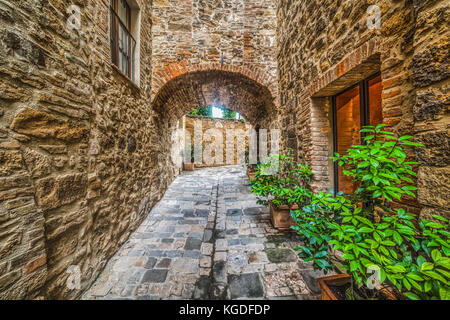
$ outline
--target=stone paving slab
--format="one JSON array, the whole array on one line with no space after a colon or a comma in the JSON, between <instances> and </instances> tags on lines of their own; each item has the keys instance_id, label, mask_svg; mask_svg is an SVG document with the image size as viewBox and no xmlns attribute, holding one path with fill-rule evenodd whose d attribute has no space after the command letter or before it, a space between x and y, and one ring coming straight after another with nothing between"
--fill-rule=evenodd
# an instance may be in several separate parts
<instances>
[{"instance_id":1,"label":"stone paving slab","mask_svg":"<svg viewBox=\"0 0 450 320\"><path fill-rule=\"evenodd\" d=\"M228 166L226 167L205 168L185 173L176 179L169 188L161 201L153 208L144 222L109 262L94 284L83 294L83 299L143 299L147 300L166 299L316 299L320 297L314 280L322 274L312 270L311 265L300 260L294 250L299 243L297 235L292 232L280 232L272 227L268 209L257 204L255 195L251 194L244 166Z\"/></svg>"}]
</instances>

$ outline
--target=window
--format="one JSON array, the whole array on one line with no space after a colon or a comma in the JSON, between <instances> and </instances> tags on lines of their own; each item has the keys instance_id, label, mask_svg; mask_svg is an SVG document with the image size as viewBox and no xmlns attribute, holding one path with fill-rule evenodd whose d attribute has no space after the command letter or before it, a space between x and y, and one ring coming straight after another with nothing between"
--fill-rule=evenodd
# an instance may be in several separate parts
<instances>
[{"instance_id":1,"label":"window","mask_svg":"<svg viewBox=\"0 0 450 320\"><path fill-rule=\"evenodd\" d=\"M136 28L138 16L136 9L130 6L129 2L124 0L111 0L111 51L112 63L125 75L134 82L138 84L137 62L138 58L138 42L133 35L133 30L135 35L139 33L139 27Z\"/></svg>"},{"instance_id":2,"label":"window","mask_svg":"<svg viewBox=\"0 0 450 320\"><path fill-rule=\"evenodd\" d=\"M376 74L337 95L333 97L333 123L334 151L342 155L353 145L360 144L362 140L362 136L360 132L362 126L371 125L377 125L383 122L382 113L382 101L381 96L382 92L381 81L381 75ZM334 187L336 191L343 191L346 193L353 193L359 187L353 183L352 177L344 176L342 168L335 163L334 174Z\"/></svg>"}]
</instances>

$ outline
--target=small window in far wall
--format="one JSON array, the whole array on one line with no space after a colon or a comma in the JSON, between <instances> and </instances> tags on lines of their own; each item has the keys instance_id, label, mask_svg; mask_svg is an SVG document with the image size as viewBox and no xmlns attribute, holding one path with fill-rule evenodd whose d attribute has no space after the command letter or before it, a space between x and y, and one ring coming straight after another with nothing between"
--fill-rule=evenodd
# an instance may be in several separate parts
<instances>
[{"instance_id":1,"label":"small window in far wall","mask_svg":"<svg viewBox=\"0 0 450 320\"><path fill-rule=\"evenodd\" d=\"M111 0L111 53L112 63L125 75L134 82L136 82L135 69L135 61L136 41L130 32L132 23L131 18L131 9L126 0Z\"/></svg>"},{"instance_id":2,"label":"small window in far wall","mask_svg":"<svg viewBox=\"0 0 450 320\"><path fill-rule=\"evenodd\" d=\"M333 129L334 151L341 155L346 154L347 150L353 145L360 144L362 140L360 131L363 126L370 125L375 126L382 123L383 119L382 114L382 97L381 76L376 74L337 95L333 97ZM352 177L343 175L343 169L335 163L334 174L334 187L336 191L342 191L346 193L353 193L359 187L353 183Z\"/></svg>"}]
</instances>

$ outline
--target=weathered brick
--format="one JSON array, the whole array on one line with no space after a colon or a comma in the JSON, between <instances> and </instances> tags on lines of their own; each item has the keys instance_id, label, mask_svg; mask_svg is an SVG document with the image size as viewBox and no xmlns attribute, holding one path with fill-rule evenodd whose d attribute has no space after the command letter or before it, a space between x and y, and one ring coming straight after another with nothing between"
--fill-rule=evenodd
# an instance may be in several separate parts
<instances>
[{"instance_id":1,"label":"weathered brick","mask_svg":"<svg viewBox=\"0 0 450 320\"><path fill-rule=\"evenodd\" d=\"M180 170L171 155L180 151L172 135L179 119L194 108L209 105L223 105L240 111L253 126L281 129L281 153L291 146L299 160L309 162L315 171L313 188L329 189L330 184L328 156L332 153L329 97L379 70L383 80L383 112L386 123L403 133L415 135L425 146L417 149L415 155L421 163L418 196L424 211L448 207L446 187L442 184L448 175L447 119L448 95L442 87L449 75L448 60L449 42L445 23L448 10L443 0L386 3L382 8L383 30L367 31L367 1L296 1L252 0L238 2L192 0L169 6L169 1L135 1L141 11L140 58L139 82L133 83L111 64L109 25L110 17L108 1L78 1L82 16L81 31L66 28L67 3L61 0L43 1L32 7L26 0L4 1L0 9L0 42L3 46L0 59L9 62L0 66L0 88L2 103L0 110L0 198L7 212L0 214L0 223L7 223L2 242L0 269L30 247L39 249L13 263L21 270L5 270L0 278L0 298L35 298L39 289L45 298L75 298L79 293L65 288L67 266L75 264L84 265L87 271L82 286L87 286L154 205ZM47 271L40 267L44 264L43 251L48 252ZM34 272L24 276L23 265ZM185 267L182 260L175 265L181 270ZM440 190L437 197L429 191ZM196 269L199 265L189 264L189 268ZM88 173L96 177L88 181Z\"/></svg>"}]
</instances>

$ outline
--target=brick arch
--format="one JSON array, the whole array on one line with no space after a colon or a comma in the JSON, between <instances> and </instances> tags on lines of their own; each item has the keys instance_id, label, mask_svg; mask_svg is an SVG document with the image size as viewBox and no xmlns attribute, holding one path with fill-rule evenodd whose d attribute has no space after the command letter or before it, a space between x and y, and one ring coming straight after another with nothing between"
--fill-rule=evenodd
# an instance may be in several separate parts
<instances>
[{"instance_id":1,"label":"brick arch","mask_svg":"<svg viewBox=\"0 0 450 320\"><path fill-rule=\"evenodd\" d=\"M278 105L277 99L278 95L278 83L277 79L264 70L253 64L245 63L241 66L237 66L232 64L209 63L204 62L199 64L193 64L186 60L181 60L181 61L162 66L157 67L154 69L152 83L152 93L151 97L153 102L158 94L165 85L173 79L188 73L203 71L220 71L236 73L240 74L268 88L272 96L275 98L274 103Z\"/></svg>"},{"instance_id":2,"label":"brick arch","mask_svg":"<svg viewBox=\"0 0 450 320\"><path fill-rule=\"evenodd\" d=\"M161 114L168 116L171 122L178 120L182 116L196 108L212 105L220 105L239 112L248 120L253 123L272 117L276 108L276 86L270 85L270 78L263 79L261 73L251 72L247 69L230 66L221 66L217 64L205 64L193 67L190 71L187 64L179 63L166 68L164 76L160 73L158 91L155 90L152 105L154 109ZM244 74L243 72L251 75L249 76ZM157 82L158 78L153 80Z\"/></svg>"}]
</instances>

